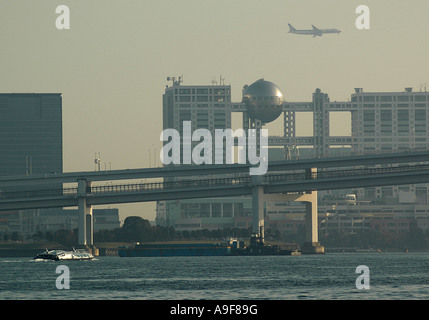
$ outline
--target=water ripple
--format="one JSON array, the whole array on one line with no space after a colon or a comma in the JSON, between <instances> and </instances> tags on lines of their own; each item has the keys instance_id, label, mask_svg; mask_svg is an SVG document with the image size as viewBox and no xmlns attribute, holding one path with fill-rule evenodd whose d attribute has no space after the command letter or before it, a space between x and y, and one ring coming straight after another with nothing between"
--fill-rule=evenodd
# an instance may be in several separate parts
<instances>
[{"instance_id":1,"label":"water ripple","mask_svg":"<svg viewBox=\"0 0 429 320\"><path fill-rule=\"evenodd\" d=\"M182 257L136 258L100 257L94 261L84 261L35 263L27 258L0 258L0 299L113 299L149 299L153 300L184 299L236 300L279 299L303 300L322 299L332 300L387 299L429 299L429 253L389 254L353 253L355 254L333 254L302 256L264 257ZM61 264L68 265L70 272L70 290L56 290L56 267ZM370 268L370 290L358 290L354 283L359 275L355 273L356 266L364 264Z\"/></svg>"}]
</instances>

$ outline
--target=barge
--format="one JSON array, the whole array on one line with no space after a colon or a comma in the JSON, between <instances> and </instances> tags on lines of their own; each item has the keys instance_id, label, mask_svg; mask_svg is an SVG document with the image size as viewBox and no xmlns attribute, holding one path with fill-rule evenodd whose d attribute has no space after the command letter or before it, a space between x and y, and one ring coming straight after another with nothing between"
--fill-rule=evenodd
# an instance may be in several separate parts
<instances>
[{"instance_id":1,"label":"barge","mask_svg":"<svg viewBox=\"0 0 429 320\"><path fill-rule=\"evenodd\" d=\"M254 238L251 238L250 245L246 247L243 241L239 241L232 239L224 243L179 243L175 242L165 243L145 243L147 244L136 243L131 246L118 248L118 255L121 257L160 257L183 256L245 256L268 255L301 255L301 252L295 248L286 248L275 245L266 245Z\"/></svg>"},{"instance_id":2,"label":"barge","mask_svg":"<svg viewBox=\"0 0 429 320\"><path fill-rule=\"evenodd\" d=\"M118 248L118 255L121 257L151 257L174 256L225 256L231 254L231 247L225 244L205 243L176 243L150 244L144 244L136 243L135 245L128 247L122 247Z\"/></svg>"}]
</instances>

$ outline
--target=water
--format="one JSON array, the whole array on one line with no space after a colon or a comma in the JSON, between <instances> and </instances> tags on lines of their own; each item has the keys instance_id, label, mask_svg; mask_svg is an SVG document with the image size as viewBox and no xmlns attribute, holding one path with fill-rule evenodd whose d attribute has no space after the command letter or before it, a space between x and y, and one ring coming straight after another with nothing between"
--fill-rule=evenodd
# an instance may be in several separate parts
<instances>
[{"instance_id":1,"label":"water","mask_svg":"<svg viewBox=\"0 0 429 320\"><path fill-rule=\"evenodd\" d=\"M44 261L35 261L30 258L0 258L0 299L142 299L161 300L181 299L235 300L272 299L278 300L292 299L429 299L429 253L386 253L345 253L318 255L243 257L179 257L137 258L101 257L91 261L72 261L66 262ZM66 265L70 271L70 290L59 290L56 286L57 275L56 268L60 265ZM366 265L369 269L370 289L356 289L356 279L360 274L354 273L358 265Z\"/></svg>"}]
</instances>

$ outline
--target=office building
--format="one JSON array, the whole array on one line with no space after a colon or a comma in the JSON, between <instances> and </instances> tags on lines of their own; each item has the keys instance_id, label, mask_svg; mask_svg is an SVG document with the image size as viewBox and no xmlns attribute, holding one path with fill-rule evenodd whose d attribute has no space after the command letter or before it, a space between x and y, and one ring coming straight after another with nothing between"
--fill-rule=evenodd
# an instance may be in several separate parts
<instances>
[{"instance_id":1,"label":"office building","mask_svg":"<svg viewBox=\"0 0 429 320\"><path fill-rule=\"evenodd\" d=\"M269 160L281 160L320 157L400 152L429 149L429 92L414 92L411 87L399 92L366 92L361 88L356 88L349 101L341 102L331 101L328 94L317 88L312 95L311 102L295 102L285 101L282 106L281 115L283 119L283 136L269 136ZM243 129L248 127L249 111L244 100L240 102L232 102L230 98L231 86L184 86L178 81L174 81L172 86L166 88L163 98L164 128L174 128L181 132L182 121L192 121L192 131L198 128L223 129L231 127L231 112L241 113L243 117ZM396 205L422 221L427 218L421 216L417 217L415 206L427 212L429 189L427 184L395 186L319 192L320 210L326 210L321 199L328 196L340 199L345 197L347 193L355 193L359 200L357 205L372 203L371 209L373 213L384 210L386 206ZM202 228L219 225L218 218L212 214L217 211L216 200L186 200L186 202L160 202L157 207L157 223L180 228ZM331 136L330 131L330 112L342 112L345 118L350 120L351 133L343 136ZM297 119L296 115L301 112L312 113L313 119L313 136L297 136ZM274 212L275 203L265 203L267 225L278 223L279 217ZM288 203L277 206L277 212L285 212L297 214L305 211L297 204ZM236 216L234 210L231 219L235 225L248 226L249 218ZM241 198L243 207L251 206L250 200ZM221 199L221 209L225 209L226 199ZM195 212L189 215L189 203ZM290 219L290 215L282 219ZM293 217L294 221L300 217Z\"/></svg>"},{"instance_id":2,"label":"office building","mask_svg":"<svg viewBox=\"0 0 429 320\"><path fill-rule=\"evenodd\" d=\"M12 93L10 94L0 94L0 176L42 174L55 172L62 173L63 167L62 132L62 99L61 94L57 93L48 94L24 93Z\"/></svg>"},{"instance_id":3,"label":"office building","mask_svg":"<svg viewBox=\"0 0 429 320\"><path fill-rule=\"evenodd\" d=\"M213 137L215 136L215 129L223 129L231 127L231 87L228 85L194 85L190 86L181 84L181 77L176 81L174 78L172 86L167 86L163 97L163 129L175 129L181 134L181 146L186 145L186 140L190 140L183 131L183 124L186 120L191 122L191 132L201 128L208 129ZM166 201L161 201L157 202L157 210L156 220L158 225L171 226L175 226L178 230L205 229L203 228L216 229L234 225L230 217L223 216L222 203L217 199L198 199L200 200ZM194 141L189 147L192 149L200 142ZM214 164L215 151L213 143L212 158ZM181 149L181 159L183 159L182 148ZM233 204L225 204L226 207Z\"/></svg>"},{"instance_id":4,"label":"office building","mask_svg":"<svg viewBox=\"0 0 429 320\"><path fill-rule=\"evenodd\" d=\"M37 218L35 222L35 231L44 233L48 231L54 232L60 230L74 230L78 228L78 210L68 209L52 209L50 210L43 210ZM119 213L119 209L93 209L94 229L95 232L102 230L112 230L120 227Z\"/></svg>"},{"instance_id":5,"label":"office building","mask_svg":"<svg viewBox=\"0 0 429 320\"><path fill-rule=\"evenodd\" d=\"M183 141L190 140L190 137L184 136L183 123L191 121L191 132L201 128L208 129L213 137L215 136L215 129L223 129L231 127L231 87L228 85L204 86L200 85L196 86L190 86L182 85L180 81L174 81L173 86L166 87L163 97L163 129L175 129L181 134L181 144L183 147ZM194 141L191 146L191 149L200 142ZM214 164L214 148L212 152ZM181 159L184 159L182 154Z\"/></svg>"},{"instance_id":6,"label":"office building","mask_svg":"<svg viewBox=\"0 0 429 320\"><path fill-rule=\"evenodd\" d=\"M62 129L62 97L60 93L1 93L0 98L0 176L43 174L57 172L62 174L63 166ZM0 212L0 229L2 233L17 233L21 235L33 234L36 230L37 219L42 209L22 210L10 212ZM3 188L3 192L17 190L10 188ZM21 188L30 189L29 185Z\"/></svg>"}]
</instances>

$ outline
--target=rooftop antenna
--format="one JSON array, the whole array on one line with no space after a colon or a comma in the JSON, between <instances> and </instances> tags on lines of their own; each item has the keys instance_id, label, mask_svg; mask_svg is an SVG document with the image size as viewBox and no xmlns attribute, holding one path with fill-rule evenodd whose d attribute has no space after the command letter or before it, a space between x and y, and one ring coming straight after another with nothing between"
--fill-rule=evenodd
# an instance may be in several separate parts
<instances>
[{"instance_id":1,"label":"rooftop antenna","mask_svg":"<svg viewBox=\"0 0 429 320\"><path fill-rule=\"evenodd\" d=\"M174 87L174 85L180 85L181 82L183 82L183 74L181 77L180 75L176 81L176 77L175 76L171 77L169 76L167 77L167 81L172 81Z\"/></svg>"},{"instance_id":2,"label":"rooftop antenna","mask_svg":"<svg viewBox=\"0 0 429 320\"><path fill-rule=\"evenodd\" d=\"M224 85L224 80L226 79L222 78L222 76L221 74L219 78L220 78L219 84L222 85Z\"/></svg>"},{"instance_id":3,"label":"rooftop antenna","mask_svg":"<svg viewBox=\"0 0 429 320\"><path fill-rule=\"evenodd\" d=\"M101 160L100 157L100 153L95 153L95 157L94 161L95 165L95 171L97 171L97 167L98 167L98 171L100 171Z\"/></svg>"}]
</instances>

